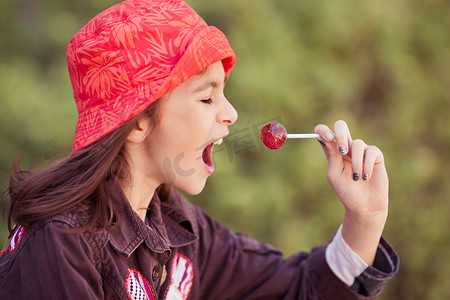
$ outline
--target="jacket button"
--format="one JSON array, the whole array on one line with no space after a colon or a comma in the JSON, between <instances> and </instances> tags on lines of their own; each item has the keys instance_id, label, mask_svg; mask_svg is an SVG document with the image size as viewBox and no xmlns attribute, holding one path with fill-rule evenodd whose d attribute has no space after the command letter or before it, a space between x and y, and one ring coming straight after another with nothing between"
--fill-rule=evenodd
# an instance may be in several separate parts
<instances>
[{"instance_id":1,"label":"jacket button","mask_svg":"<svg viewBox=\"0 0 450 300\"><path fill-rule=\"evenodd\" d=\"M156 265L153 269L152 273L152 277L153 281L154 281L158 280L159 276L159 267L157 266Z\"/></svg>"}]
</instances>

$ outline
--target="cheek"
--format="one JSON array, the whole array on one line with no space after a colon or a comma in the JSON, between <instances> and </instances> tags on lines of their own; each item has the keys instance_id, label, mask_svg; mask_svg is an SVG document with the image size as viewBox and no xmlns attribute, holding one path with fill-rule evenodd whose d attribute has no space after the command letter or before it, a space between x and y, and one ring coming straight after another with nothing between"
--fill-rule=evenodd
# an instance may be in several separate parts
<instances>
[{"instance_id":1,"label":"cheek","mask_svg":"<svg viewBox=\"0 0 450 300\"><path fill-rule=\"evenodd\" d=\"M158 150L160 160L169 160L172 165L175 164L181 170L188 170L194 166L197 157L201 157L202 150L199 149L204 141L199 139L200 134L187 125L180 124L179 128L175 128L177 121L176 121L169 126L161 128L161 130L155 140L149 142L155 145Z\"/></svg>"},{"instance_id":2,"label":"cheek","mask_svg":"<svg viewBox=\"0 0 450 300\"><path fill-rule=\"evenodd\" d=\"M206 145L202 145L205 143L212 137L210 136L211 130L211 117L208 118L208 115L195 115L185 116L190 112L186 112L183 116L176 116L168 118L164 121L164 127L163 134L166 138L173 146L178 147L186 146L186 151L190 151Z\"/></svg>"},{"instance_id":3,"label":"cheek","mask_svg":"<svg viewBox=\"0 0 450 300\"><path fill-rule=\"evenodd\" d=\"M179 153L184 153L184 157L181 162L181 166L188 169L194 163L196 157L201 157L203 150L211 141L214 127L215 117L212 107L198 102L189 103L173 101L164 105L159 130L159 141L155 141L162 147L162 151L173 160ZM182 99L188 101L188 99Z\"/></svg>"}]
</instances>

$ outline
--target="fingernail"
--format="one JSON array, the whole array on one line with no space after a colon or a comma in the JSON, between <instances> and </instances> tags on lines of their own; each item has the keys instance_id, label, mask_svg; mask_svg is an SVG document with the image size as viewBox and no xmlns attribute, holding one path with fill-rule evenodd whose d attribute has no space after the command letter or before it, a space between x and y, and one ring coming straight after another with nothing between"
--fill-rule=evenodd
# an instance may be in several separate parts
<instances>
[{"instance_id":1,"label":"fingernail","mask_svg":"<svg viewBox=\"0 0 450 300\"><path fill-rule=\"evenodd\" d=\"M339 153L341 154L345 154L347 150L347 149L345 145L340 145L339 148Z\"/></svg>"},{"instance_id":2,"label":"fingernail","mask_svg":"<svg viewBox=\"0 0 450 300\"><path fill-rule=\"evenodd\" d=\"M353 173L353 179L354 181L358 181L360 177L358 173Z\"/></svg>"},{"instance_id":3,"label":"fingernail","mask_svg":"<svg viewBox=\"0 0 450 300\"><path fill-rule=\"evenodd\" d=\"M366 181L368 180L368 175L366 172L363 176L363 180Z\"/></svg>"},{"instance_id":4,"label":"fingernail","mask_svg":"<svg viewBox=\"0 0 450 300\"><path fill-rule=\"evenodd\" d=\"M324 147L326 147L326 145L322 140L318 140L319 143Z\"/></svg>"}]
</instances>

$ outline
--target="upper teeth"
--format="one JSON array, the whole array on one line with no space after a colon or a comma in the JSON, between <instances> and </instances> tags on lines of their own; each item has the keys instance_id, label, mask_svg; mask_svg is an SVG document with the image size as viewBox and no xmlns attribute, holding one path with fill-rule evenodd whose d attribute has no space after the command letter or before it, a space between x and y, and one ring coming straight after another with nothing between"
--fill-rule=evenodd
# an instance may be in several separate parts
<instances>
[{"instance_id":1,"label":"upper teeth","mask_svg":"<svg viewBox=\"0 0 450 300\"><path fill-rule=\"evenodd\" d=\"M223 142L223 138L220 139L213 142L213 144L215 144L219 145Z\"/></svg>"}]
</instances>

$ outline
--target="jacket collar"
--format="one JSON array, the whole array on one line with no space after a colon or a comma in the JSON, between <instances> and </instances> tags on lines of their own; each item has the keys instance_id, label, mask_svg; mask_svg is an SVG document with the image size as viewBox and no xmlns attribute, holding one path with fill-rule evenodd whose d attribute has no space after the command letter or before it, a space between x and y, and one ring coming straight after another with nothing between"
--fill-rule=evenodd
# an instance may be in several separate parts
<instances>
[{"instance_id":1,"label":"jacket collar","mask_svg":"<svg viewBox=\"0 0 450 300\"><path fill-rule=\"evenodd\" d=\"M191 212L187 209L185 201L178 192L162 205L160 200L156 192L150 203L147 216L150 221L149 227L134 211L120 188L116 188L118 189L117 197L113 197L112 202L112 207L116 215L117 220L117 225L108 231L109 235L109 241L113 248L120 253L129 257L136 248L143 243L154 252L161 253L170 249L187 245L196 241L199 237L194 233L192 224L196 222Z\"/></svg>"},{"instance_id":2,"label":"jacket collar","mask_svg":"<svg viewBox=\"0 0 450 300\"><path fill-rule=\"evenodd\" d=\"M197 222L195 212L193 205L186 200L178 191L174 190L172 195L169 199L158 205L161 209L162 220L168 230L168 235L171 246L176 247L184 246L192 243L198 239Z\"/></svg>"}]
</instances>

